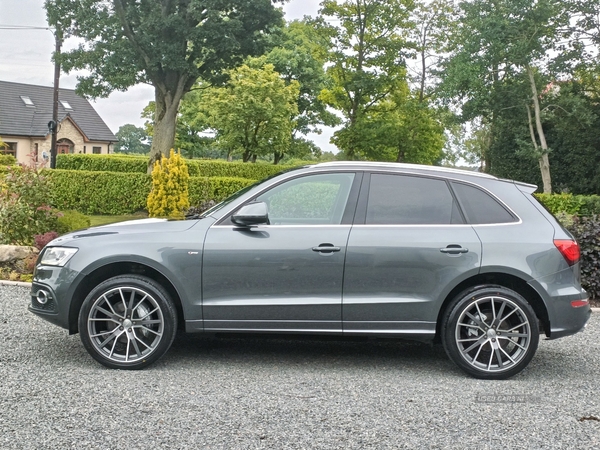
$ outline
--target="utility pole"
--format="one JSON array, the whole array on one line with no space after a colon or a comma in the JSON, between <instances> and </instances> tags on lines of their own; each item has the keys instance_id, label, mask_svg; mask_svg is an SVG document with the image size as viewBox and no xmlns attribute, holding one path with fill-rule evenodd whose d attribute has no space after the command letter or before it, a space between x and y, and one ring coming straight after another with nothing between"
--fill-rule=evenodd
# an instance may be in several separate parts
<instances>
[{"instance_id":1,"label":"utility pole","mask_svg":"<svg viewBox=\"0 0 600 450\"><path fill-rule=\"evenodd\" d=\"M54 64L55 68L54 75L53 110L51 131L52 132L51 141L50 164L51 169L56 169L57 145L58 119L59 86L60 74L60 56L62 41L62 32L61 34L58 29L55 32L55 43Z\"/></svg>"}]
</instances>

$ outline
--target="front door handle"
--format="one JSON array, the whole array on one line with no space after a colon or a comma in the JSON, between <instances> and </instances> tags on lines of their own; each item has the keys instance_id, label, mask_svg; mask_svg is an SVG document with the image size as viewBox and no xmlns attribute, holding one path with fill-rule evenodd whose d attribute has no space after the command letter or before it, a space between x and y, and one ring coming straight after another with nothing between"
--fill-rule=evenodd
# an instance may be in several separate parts
<instances>
[{"instance_id":1,"label":"front door handle","mask_svg":"<svg viewBox=\"0 0 600 450\"><path fill-rule=\"evenodd\" d=\"M459 245L449 245L445 248L440 248L440 252L453 255L463 254L469 252L468 248L464 248Z\"/></svg>"},{"instance_id":2,"label":"front door handle","mask_svg":"<svg viewBox=\"0 0 600 450\"><path fill-rule=\"evenodd\" d=\"M341 251L340 247L333 246L332 244L321 244L317 247L312 247L312 251L321 253L328 254Z\"/></svg>"}]
</instances>

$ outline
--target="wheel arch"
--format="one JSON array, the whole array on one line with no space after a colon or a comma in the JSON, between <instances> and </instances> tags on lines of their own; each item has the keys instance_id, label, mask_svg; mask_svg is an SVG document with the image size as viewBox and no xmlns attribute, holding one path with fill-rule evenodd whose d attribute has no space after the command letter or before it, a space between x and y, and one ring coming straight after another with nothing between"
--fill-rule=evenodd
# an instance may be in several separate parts
<instances>
[{"instance_id":1,"label":"wheel arch","mask_svg":"<svg viewBox=\"0 0 600 450\"><path fill-rule=\"evenodd\" d=\"M180 328L185 323L181 297L174 284L160 271L148 264L137 261L119 261L117 262L110 262L95 268L85 275L79 281L72 295L72 300L70 305L68 322L69 324L69 334L74 334L78 333L78 320L79 312L86 297L98 284L109 279L119 275L133 275L144 276L157 282L167 291L175 306L177 314L178 323Z\"/></svg>"},{"instance_id":2,"label":"wheel arch","mask_svg":"<svg viewBox=\"0 0 600 450\"><path fill-rule=\"evenodd\" d=\"M440 343L440 336L443 318L449 305L456 296L465 290L479 286L490 285L499 285L503 287L511 289L523 296L532 307L537 317L540 322L544 332L548 336L550 333L550 322L547 309L541 296L524 280L514 275L496 272L490 272L476 275L463 281L451 290L444 300L437 316L435 341Z\"/></svg>"}]
</instances>

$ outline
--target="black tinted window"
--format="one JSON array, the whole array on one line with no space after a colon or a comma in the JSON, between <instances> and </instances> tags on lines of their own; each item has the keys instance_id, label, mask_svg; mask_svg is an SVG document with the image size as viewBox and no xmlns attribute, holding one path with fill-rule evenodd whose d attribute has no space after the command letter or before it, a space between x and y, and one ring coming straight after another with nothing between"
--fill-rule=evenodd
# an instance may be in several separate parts
<instances>
[{"instance_id":1,"label":"black tinted window","mask_svg":"<svg viewBox=\"0 0 600 450\"><path fill-rule=\"evenodd\" d=\"M372 174L371 179L366 219L366 224L441 224L462 223L462 219L455 201L445 181L420 177L380 174Z\"/></svg>"},{"instance_id":2,"label":"black tinted window","mask_svg":"<svg viewBox=\"0 0 600 450\"><path fill-rule=\"evenodd\" d=\"M473 186L460 183L452 183L453 188L469 224L483 224L506 223L515 222L516 218L508 211L494 198L486 192Z\"/></svg>"}]
</instances>

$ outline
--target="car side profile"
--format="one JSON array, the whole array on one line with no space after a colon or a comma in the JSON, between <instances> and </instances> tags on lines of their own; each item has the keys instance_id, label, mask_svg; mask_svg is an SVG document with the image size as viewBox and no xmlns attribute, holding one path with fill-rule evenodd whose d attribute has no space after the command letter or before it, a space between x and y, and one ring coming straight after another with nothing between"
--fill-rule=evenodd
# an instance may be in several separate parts
<instances>
[{"instance_id":1,"label":"car side profile","mask_svg":"<svg viewBox=\"0 0 600 450\"><path fill-rule=\"evenodd\" d=\"M321 336L396 338L441 342L451 360L468 374L482 379L505 379L525 369L537 350L540 333L552 340L582 331L591 313L587 294L580 284L579 247L575 240L533 197L534 186L478 173L435 167L392 163L336 162L308 166L285 172L244 189L198 216L182 221L150 219L81 230L55 239L39 255L32 285L30 311L81 336L82 343L93 358L109 368L142 369L166 354L178 330L213 334L234 333L306 334Z\"/></svg>"}]
</instances>

